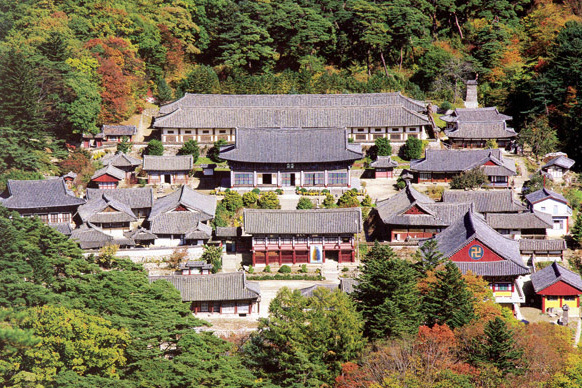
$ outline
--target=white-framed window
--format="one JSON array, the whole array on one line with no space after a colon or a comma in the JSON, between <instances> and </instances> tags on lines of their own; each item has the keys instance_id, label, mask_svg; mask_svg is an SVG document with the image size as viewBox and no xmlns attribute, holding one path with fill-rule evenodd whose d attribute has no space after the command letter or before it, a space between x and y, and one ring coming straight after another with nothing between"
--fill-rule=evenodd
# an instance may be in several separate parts
<instances>
[{"instance_id":1,"label":"white-framed window","mask_svg":"<svg viewBox=\"0 0 582 388\"><path fill-rule=\"evenodd\" d=\"M432 176L431 173L420 173L419 176L420 179L423 180L430 180Z\"/></svg>"},{"instance_id":2,"label":"white-framed window","mask_svg":"<svg viewBox=\"0 0 582 388\"><path fill-rule=\"evenodd\" d=\"M192 134L192 130L184 130L184 134Z\"/></svg>"},{"instance_id":3,"label":"white-framed window","mask_svg":"<svg viewBox=\"0 0 582 388\"><path fill-rule=\"evenodd\" d=\"M553 227L554 230L562 230L563 228L563 220L554 220Z\"/></svg>"},{"instance_id":4,"label":"white-framed window","mask_svg":"<svg viewBox=\"0 0 582 388\"><path fill-rule=\"evenodd\" d=\"M166 133L169 134L175 134L175 131L173 130L167 130Z\"/></svg>"},{"instance_id":5,"label":"white-framed window","mask_svg":"<svg viewBox=\"0 0 582 388\"><path fill-rule=\"evenodd\" d=\"M50 223L58 223L59 221L59 214L57 213L50 213L49 215Z\"/></svg>"},{"instance_id":6,"label":"white-framed window","mask_svg":"<svg viewBox=\"0 0 582 388\"><path fill-rule=\"evenodd\" d=\"M390 128L390 132L401 132L401 128Z\"/></svg>"}]
</instances>

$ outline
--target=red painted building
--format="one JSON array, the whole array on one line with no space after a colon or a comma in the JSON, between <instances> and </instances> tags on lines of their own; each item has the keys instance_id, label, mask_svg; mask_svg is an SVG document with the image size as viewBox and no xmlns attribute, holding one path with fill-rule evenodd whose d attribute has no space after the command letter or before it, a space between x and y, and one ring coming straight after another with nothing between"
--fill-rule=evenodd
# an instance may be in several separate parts
<instances>
[{"instance_id":1,"label":"red painted building","mask_svg":"<svg viewBox=\"0 0 582 388\"><path fill-rule=\"evenodd\" d=\"M356 240L354 236L361 231L361 212L359 208L348 208L344 209L286 210L268 210L248 209L244 210L244 233L252 236L252 266L259 264L289 264L322 263L326 260L334 260L338 262L354 262Z\"/></svg>"},{"instance_id":2,"label":"red painted building","mask_svg":"<svg viewBox=\"0 0 582 388\"><path fill-rule=\"evenodd\" d=\"M375 178L393 178L394 174L394 169L399 164L392 160L390 156L378 156L376 160L370 164L370 167L373 167L374 169Z\"/></svg>"},{"instance_id":3,"label":"red painted building","mask_svg":"<svg viewBox=\"0 0 582 388\"><path fill-rule=\"evenodd\" d=\"M120 181L122 181L125 177L126 173L110 164L105 167L95 172L95 173L91 178L91 182L100 189L116 189Z\"/></svg>"},{"instance_id":4,"label":"red painted building","mask_svg":"<svg viewBox=\"0 0 582 388\"><path fill-rule=\"evenodd\" d=\"M505 237L500 234L488 225L483 218L470 211L436 236L439 250L443 253L444 257L448 258L456 264L463 273L470 271L488 281L493 292L497 303L511 306L525 302L520 276L528 274L529 270L524 264L520 254L519 242Z\"/></svg>"},{"instance_id":5,"label":"red painted building","mask_svg":"<svg viewBox=\"0 0 582 388\"><path fill-rule=\"evenodd\" d=\"M449 226L452 222L461 217L472 208L472 204L467 202L461 203L437 203L415 189L408 183L404 190L390 198L377 202L377 206L373 210L374 219L378 220L377 224L379 231L377 238L394 242L430 238Z\"/></svg>"},{"instance_id":6,"label":"red painted building","mask_svg":"<svg viewBox=\"0 0 582 388\"><path fill-rule=\"evenodd\" d=\"M580 297L582 294L582 280L579 274L577 274L561 266L555 261L551 265L534 273L531 278L532 284L536 293L541 300L542 311L546 312L549 308L560 309L568 304L570 316L580 316Z\"/></svg>"}]
</instances>

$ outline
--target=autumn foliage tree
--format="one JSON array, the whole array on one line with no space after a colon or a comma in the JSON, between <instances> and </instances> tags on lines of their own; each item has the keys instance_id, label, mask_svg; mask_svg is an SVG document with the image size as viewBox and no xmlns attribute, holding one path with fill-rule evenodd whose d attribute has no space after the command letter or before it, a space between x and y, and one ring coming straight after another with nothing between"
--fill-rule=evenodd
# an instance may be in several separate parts
<instances>
[{"instance_id":1,"label":"autumn foliage tree","mask_svg":"<svg viewBox=\"0 0 582 388\"><path fill-rule=\"evenodd\" d=\"M96 38L88 41L85 46L99 62L97 70L101 80L101 87L102 107L99 119L104 123L115 123L127 118L133 113L140 103L138 99L143 90L144 62L137 56L136 48L127 40L116 37L109 37L104 39Z\"/></svg>"}]
</instances>

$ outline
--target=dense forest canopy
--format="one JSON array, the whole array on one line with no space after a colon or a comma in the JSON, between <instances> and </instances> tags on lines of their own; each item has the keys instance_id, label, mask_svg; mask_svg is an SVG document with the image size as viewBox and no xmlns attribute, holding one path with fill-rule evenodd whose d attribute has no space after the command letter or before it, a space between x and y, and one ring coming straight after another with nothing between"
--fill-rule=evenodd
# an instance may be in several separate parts
<instances>
[{"instance_id":1,"label":"dense forest canopy","mask_svg":"<svg viewBox=\"0 0 582 388\"><path fill-rule=\"evenodd\" d=\"M0 5L0 119L0 168L46 172L49 168L46 151L57 157L63 146L60 140L76 140L80 132L96 132L102 123L118 123L144 108L148 93L162 103L181 96L185 92L208 93L320 93L402 91L414 97L456 104L463 98L464 81L479 76L481 104L498 106L513 116L516 129L547 115L566 150L576 156L582 153L577 147L581 124L574 119L581 113L576 94L582 80L580 61L582 57L582 6L578 0L469 0L372 1L368 0L272 0L216 0L84 0L5 0Z\"/></svg>"}]
</instances>

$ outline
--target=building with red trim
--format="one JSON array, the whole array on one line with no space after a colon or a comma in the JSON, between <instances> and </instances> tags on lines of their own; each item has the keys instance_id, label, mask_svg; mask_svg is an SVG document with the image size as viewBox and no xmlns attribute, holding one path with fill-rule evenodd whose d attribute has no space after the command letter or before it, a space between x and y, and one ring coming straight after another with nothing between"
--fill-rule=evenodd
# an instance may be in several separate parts
<instances>
[{"instance_id":1,"label":"building with red trim","mask_svg":"<svg viewBox=\"0 0 582 388\"><path fill-rule=\"evenodd\" d=\"M520 253L519 242L505 237L489 226L481 216L469 211L446 229L435 237L439 248L444 257L448 258L455 263L464 274L470 271L488 281L495 297L496 302L512 307L526 301L522 290L523 284L520 277L531 272L523 263Z\"/></svg>"},{"instance_id":2,"label":"building with red trim","mask_svg":"<svg viewBox=\"0 0 582 388\"><path fill-rule=\"evenodd\" d=\"M534 290L536 294L541 300L542 311L545 313L548 309L552 308L557 310L562 308L568 304L570 316L580 316L580 297L582 294L582 280L579 274L573 272L554 262L547 267L532 274L531 279Z\"/></svg>"},{"instance_id":3,"label":"building with red trim","mask_svg":"<svg viewBox=\"0 0 582 388\"><path fill-rule=\"evenodd\" d=\"M361 231L361 210L357 208L344 208L340 209L279 210L245 209L243 214L244 220L244 234L252 236L252 265L322 263L326 260L334 260L338 262L355 262L356 240L355 235Z\"/></svg>"},{"instance_id":4,"label":"building with red trim","mask_svg":"<svg viewBox=\"0 0 582 388\"><path fill-rule=\"evenodd\" d=\"M545 188L529 194L525 197L529 208L533 211L537 211L551 215L553 223L553 228L547 230L547 235L556 237L565 235L569 233L569 220L572 214L572 210L567 199L562 195L552 191L544 187Z\"/></svg>"},{"instance_id":5,"label":"building with red trim","mask_svg":"<svg viewBox=\"0 0 582 388\"><path fill-rule=\"evenodd\" d=\"M509 187L509 178L513 176L517 175L514 161L503 159L500 149L470 150L439 150L427 149L423 159L411 160L410 169L414 174L418 183L433 182L450 182L453 177L459 174L479 167L488 178L490 183L485 186L495 188L502 187L504 188Z\"/></svg>"},{"instance_id":6,"label":"building with red trim","mask_svg":"<svg viewBox=\"0 0 582 388\"><path fill-rule=\"evenodd\" d=\"M132 125L103 125L101 132L97 134L83 133L82 138L82 147L87 148L100 147L107 143L120 143L124 138L131 142L132 142L137 132L137 128Z\"/></svg>"},{"instance_id":7,"label":"building with red trim","mask_svg":"<svg viewBox=\"0 0 582 388\"><path fill-rule=\"evenodd\" d=\"M192 155L174 156L157 156L145 155L143 159L143 165L142 169L147 175L149 184L187 184L189 179L189 174L193 168L193 159Z\"/></svg>"},{"instance_id":8,"label":"building with red trim","mask_svg":"<svg viewBox=\"0 0 582 388\"><path fill-rule=\"evenodd\" d=\"M484 108L458 108L454 110L452 114L439 117L447 123L444 132L449 139L453 148L482 148L486 147L488 141L495 140L499 147L505 148L510 145L513 140L518 136L513 128L508 127L506 121L511 120L512 117L499 113L495 107L486 107Z\"/></svg>"},{"instance_id":9,"label":"building with red trim","mask_svg":"<svg viewBox=\"0 0 582 388\"><path fill-rule=\"evenodd\" d=\"M102 190L109 189L116 189L121 181L125 179L125 172L110 164L105 167L95 172L91 178L91 181L93 185L97 186L97 188Z\"/></svg>"},{"instance_id":10,"label":"building with red trim","mask_svg":"<svg viewBox=\"0 0 582 388\"><path fill-rule=\"evenodd\" d=\"M394 170L398 165L398 163L392 160L390 156L378 156L376 160L370 164L370 167L374 168L374 178L393 178L394 174Z\"/></svg>"},{"instance_id":11,"label":"building with red trim","mask_svg":"<svg viewBox=\"0 0 582 388\"><path fill-rule=\"evenodd\" d=\"M377 230L375 238L394 242L430 238L444 229L457 219L463 216L473 206L470 202L450 203L437 202L416 190L408 183L404 190L391 197L377 202L377 206L371 211Z\"/></svg>"}]
</instances>

